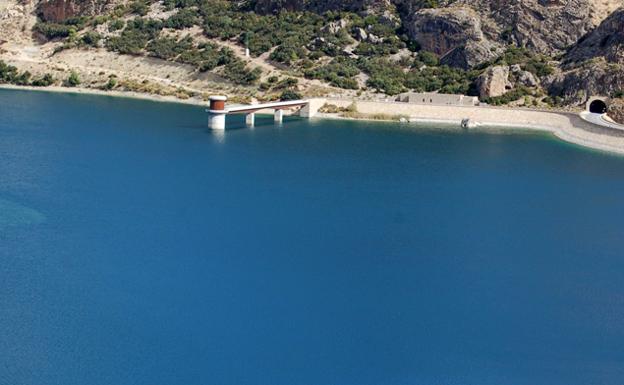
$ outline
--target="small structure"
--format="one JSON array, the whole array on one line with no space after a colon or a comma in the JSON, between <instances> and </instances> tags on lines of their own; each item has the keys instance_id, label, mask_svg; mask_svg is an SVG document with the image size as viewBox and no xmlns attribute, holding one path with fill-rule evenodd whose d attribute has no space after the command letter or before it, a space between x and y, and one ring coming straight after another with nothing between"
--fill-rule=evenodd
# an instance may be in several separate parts
<instances>
[{"instance_id":1,"label":"small structure","mask_svg":"<svg viewBox=\"0 0 624 385\"><path fill-rule=\"evenodd\" d=\"M255 113L261 110L273 110L274 116L274 121L278 123L282 122L284 114L284 109L300 108L299 115L303 117L311 117L315 111L312 111L309 100L303 100L283 101L246 105L239 105L226 108L227 96L210 96L210 106L207 112L209 113L208 122L209 129L218 130L225 130L226 126L226 115L231 114L243 113L246 114L246 124L252 128L255 123ZM317 105L316 110L319 110Z\"/></svg>"},{"instance_id":2,"label":"small structure","mask_svg":"<svg viewBox=\"0 0 624 385\"><path fill-rule=\"evenodd\" d=\"M225 119L227 112L225 108L226 96L210 96L210 105L209 110L206 111L209 113L208 125L211 129L218 130L225 130Z\"/></svg>"},{"instance_id":3,"label":"small structure","mask_svg":"<svg viewBox=\"0 0 624 385\"><path fill-rule=\"evenodd\" d=\"M475 106L479 105L479 101L478 97L450 94L428 93L420 93L407 92L398 95L395 101L413 104L428 105L464 106Z\"/></svg>"},{"instance_id":4,"label":"small structure","mask_svg":"<svg viewBox=\"0 0 624 385\"><path fill-rule=\"evenodd\" d=\"M606 114L608 110L609 98L602 96L594 96L589 99L586 104L586 108L588 112L592 113L601 114Z\"/></svg>"}]
</instances>

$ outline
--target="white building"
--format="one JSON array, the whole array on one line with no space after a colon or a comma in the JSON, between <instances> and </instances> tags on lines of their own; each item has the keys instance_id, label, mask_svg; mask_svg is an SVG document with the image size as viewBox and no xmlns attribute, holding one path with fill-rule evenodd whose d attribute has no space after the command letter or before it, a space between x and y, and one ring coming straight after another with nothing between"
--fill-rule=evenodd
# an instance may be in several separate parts
<instances>
[{"instance_id":1,"label":"white building","mask_svg":"<svg viewBox=\"0 0 624 385\"><path fill-rule=\"evenodd\" d=\"M418 93L408 92L397 95L396 101L406 103L426 105L439 105L462 106L475 106L479 105L479 101L478 97L450 94L428 93Z\"/></svg>"}]
</instances>

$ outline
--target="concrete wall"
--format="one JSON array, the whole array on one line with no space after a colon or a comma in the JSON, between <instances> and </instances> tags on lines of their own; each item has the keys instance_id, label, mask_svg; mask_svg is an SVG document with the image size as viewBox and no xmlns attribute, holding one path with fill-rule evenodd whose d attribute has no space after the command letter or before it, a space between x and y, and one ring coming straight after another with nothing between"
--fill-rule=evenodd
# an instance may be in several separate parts
<instances>
[{"instance_id":1,"label":"concrete wall","mask_svg":"<svg viewBox=\"0 0 624 385\"><path fill-rule=\"evenodd\" d=\"M311 99L308 99L309 102L307 106L305 106L300 110L299 115L302 117L307 117L309 118L315 116L318 112L321 107L327 102L327 99L323 98L315 98Z\"/></svg>"},{"instance_id":2,"label":"concrete wall","mask_svg":"<svg viewBox=\"0 0 624 385\"><path fill-rule=\"evenodd\" d=\"M430 93L408 93L399 94L396 101L400 102L424 105L441 105L464 106L474 106L479 104L479 101L477 97L473 97L462 95Z\"/></svg>"},{"instance_id":3,"label":"concrete wall","mask_svg":"<svg viewBox=\"0 0 624 385\"><path fill-rule=\"evenodd\" d=\"M467 119L476 124L485 128L510 129L530 129L550 132L563 140L596 149L624 154L624 132L586 122L574 113L555 112L524 109L516 109L479 106L470 107L466 106L419 105L398 102L354 101L346 99L328 99L327 103L342 107L347 107L354 103L357 111L366 114L378 114L401 115L409 116L411 122L433 123L460 128L462 120Z\"/></svg>"},{"instance_id":4,"label":"concrete wall","mask_svg":"<svg viewBox=\"0 0 624 385\"><path fill-rule=\"evenodd\" d=\"M347 107L354 103L358 112L368 114L405 115L416 121L421 120L445 122L460 125L462 120L467 119L485 125L498 125L523 126L530 128L534 126L545 127L557 127L569 125L570 117L566 114L524 109L515 109L478 106L454 106L432 105L421 105L399 102L355 101L344 99L327 99L327 103L341 107Z\"/></svg>"}]
</instances>

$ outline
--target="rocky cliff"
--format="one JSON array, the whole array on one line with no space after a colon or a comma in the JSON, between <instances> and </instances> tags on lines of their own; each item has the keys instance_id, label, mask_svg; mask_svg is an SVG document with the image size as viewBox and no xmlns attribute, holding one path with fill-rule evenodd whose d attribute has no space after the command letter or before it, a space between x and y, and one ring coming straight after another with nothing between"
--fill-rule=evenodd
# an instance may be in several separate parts
<instances>
[{"instance_id":1,"label":"rocky cliff","mask_svg":"<svg viewBox=\"0 0 624 385\"><path fill-rule=\"evenodd\" d=\"M112 0L46 0L39 2L37 9L38 15L42 20L50 22L61 22L68 19L80 16L91 16L101 14L111 8L115 2Z\"/></svg>"},{"instance_id":2,"label":"rocky cliff","mask_svg":"<svg viewBox=\"0 0 624 385\"><path fill-rule=\"evenodd\" d=\"M616 98L618 99L613 99L610 104L608 112L608 115L617 122L621 124L624 124L624 99L622 98Z\"/></svg>"},{"instance_id":3,"label":"rocky cliff","mask_svg":"<svg viewBox=\"0 0 624 385\"><path fill-rule=\"evenodd\" d=\"M621 0L604 0L599 2L592 0L440 0L436 8L429 8L430 2L419 0L346 0L340 1L318 0L257 0L255 10L261 12L274 12L281 9L306 10L321 12L328 10L346 10L364 13L384 12L394 9L398 10L404 27L410 38L418 42L422 47L443 57L448 56L445 60L449 65L468 68L489 60L496 56L502 45L513 44L541 53L550 54L562 53L594 28L616 7L623 4Z\"/></svg>"},{"instance_id":4,"label":"rocky cliff","mask_svg":"<svg viewBox=\"0 0 624 385\"><path fill-rule=\"evenodd\" d=\"M574 103L582 103L588 95L602 95L609 96L624 90L624 7L614 13L602 22L600 26L584 37L565 55L562 65L563 72L551 80L550 93L559 95L569 102Z\"/></svg>"}]
</instances>

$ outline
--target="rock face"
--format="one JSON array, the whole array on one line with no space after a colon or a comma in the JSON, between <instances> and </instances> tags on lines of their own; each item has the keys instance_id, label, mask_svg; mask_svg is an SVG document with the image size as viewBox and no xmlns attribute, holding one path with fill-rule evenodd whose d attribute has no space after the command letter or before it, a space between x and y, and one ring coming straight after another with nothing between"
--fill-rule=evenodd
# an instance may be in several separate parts
<instances>
[{"instance_id":1,"label":"rock face","mask_svg":"<svg viewBox=\"0 0 624 385\"><path fill-rule=\"evenodd\" d=\"M563 97L566 102L579 104L585 102L587 98L596 95L608 96L624 90L624 7L611 15L597 28L582 39L569 52L564 58L562 67L565 71L550 81L549 93Z\"/></svg>"},{"instance_id":2,"label":"rock face","mask_svg":"<svg viewBox=\"0 0 624 385\"><path fill-rule=\"evenodd\" d=\"M38 16L45 21L52 22L61 22L67 19L84 15L94 15L103 13L113 5L113 0L46 0L39 3L37 10Z\"/></svg>"},{"instance_id":3,"label":"rock face","mask_svg":"<svg viewBox=\"0 0 624 385\"><path fill-rule=\"evenodd\" d=\"M418 42L424 50L433 52L440 56L443 64L467 69L483 62L497 57L497 53L502 47L498 44L491 41L484 35L480 18L478 14L470 8L464 7L460 8L456 7L448 9L427 9L416 12L408 20L404 21L409 37Z\"/></svg>"},{"instance_id":4,"label":"rock face","mask_svg":"<svg viewBox=\"0 0 624 385\"><path fill-rule=\"evenodd\" d=\"M551 54L555 51L563 51L596 26L591 10L596 7L600 7L599 2L592 0L511 0L503 1L481 0L476 1L463 0L467 3L477 3L473 6L482 14L489 15L495 20L502 32L502 38L519 46L523 46L538 52Z\"/></svg>"},{"instance_id":5,"label":"rock face","mask_svg":"<svg viewBox=\"0 0 624 385\"><path fill-rule=\"evenodd\" d=\"M514 44L544 54L562 53L595 27L617 7L624 5L621 0L438 0L435 8L426 8L427 1L419 0L256 0L255 11L262 13L270 13L282 10L305 10L317 12L332 10L344 10L367 14L374 14L393 23L396 9L400 15L402 26L408 33L409 37L419 42L424 48L441 56L448 56L445 64L466 68L472 67L496 56L496 50L507 44Z\"/></svg>"},{"instance_id":6,"label":"rock face","mask_svg":"<svg viewBox=\"0 0 624 385\"><path fill-rule=\"evenodd\" d=\"M609 106L608 113L609 117L610 117L617 122L624 125L624 99L620 98L618 99L612 99Z\"/></svg>"},{"instance_id":7,"label":"rock face","mask_svg":"<svg viewBox=\"0 0 624 385\"><path fill-rule=\"evenodd\" d=\"M569 52L565 57L564 64L570 66L580 63L592 58L603 57L607 62L614 63L624 63L624 8L614 12L611 16L604 20L602 24L592 32L579 41Z\"/></svg>"},{"instance_id":8,"label":"rock face","mask_svg":"<svg viewBox=\"0 0 624 385\"><path fill-rule=\"evenodd\" d=\"M510 71L508 66L495 66L490 68L477 79L477 87L481 98L496 97L504 95L509 90L514 87L509 80Z\"/></svg>"},{"instance_id":9,"label":"rock face","mask_svg":"<svg viewBox=\"0 0 624 385\"><path fill-rule=\"evenodd\" d=\"M527 87L535 87L539 85L539 81L533 73L523 70L520 65L516 64L516 65L511 66L511 72L517 81L519 83Z\"/></svg>"}]
</instances>

